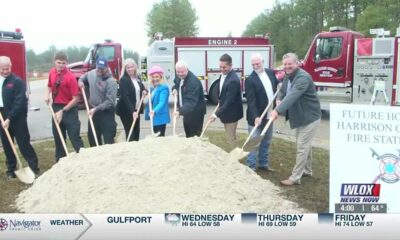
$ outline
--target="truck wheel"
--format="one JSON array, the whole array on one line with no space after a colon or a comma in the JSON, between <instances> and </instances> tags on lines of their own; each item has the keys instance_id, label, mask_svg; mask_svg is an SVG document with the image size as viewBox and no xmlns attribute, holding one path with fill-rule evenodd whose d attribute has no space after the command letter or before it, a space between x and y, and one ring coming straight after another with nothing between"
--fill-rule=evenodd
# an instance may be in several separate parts
<instances>
[{"instance_id":1,"label":"truck wheel","mask_svg":"<svg viewBox=\"0 0 400 240\"><path fill-rule=\"evenodd\" d=\"M208 99L215 105L217 105L219 98L218 87L216 83L213 83L210 89Z\"/></svg>"}]
</instances>

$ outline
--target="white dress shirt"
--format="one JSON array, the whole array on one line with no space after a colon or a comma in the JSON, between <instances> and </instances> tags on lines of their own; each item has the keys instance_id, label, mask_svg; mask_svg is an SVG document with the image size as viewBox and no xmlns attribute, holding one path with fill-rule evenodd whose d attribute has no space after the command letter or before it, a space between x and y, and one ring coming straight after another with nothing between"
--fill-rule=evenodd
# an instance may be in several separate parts
<instances>
[{"instance_id":1,"label":"white dress shirt","mask_svg":"<svg viewBox=\"0 0 400 240\"><path fill-rule=\"evenodd\" d=\"M270 79L265 71L258 73L259 78L260 78L266 92L268 99L269 104L272 100L273 102L273 97L274 95L272 85ZM271 106L268 110L267 118L269 118L270 113L272 110Z\"/></svg>"},{"instance_id":2,"label":"white dress shirt","mask_svg":"<svg viewBox=\"0 0 400 240\"><path fill-rule=\"evenodd\" d=\"M183 105L182 96L182 87L184 83L184 79L180 79L179 90L179 106L181 109Z\"/></svg>"},{"instance_id":3,"label":"white dress shirt","mask_svg":"<svg viewBox=\"0 0 400 240\"><path fill-rule=\"evenodd\" d=\"M225 80L227 76L228 75L221 74L220 82L219 87L219 96L221 94L223 85Z\"/></svg>"},{"instance_id":4,"label":"white dress shirt","mask_svg":"<svg viewBox=\"0 0 400 240\"><path fill-rule=\"evenodd\" d=\"M2 87L4 83L5 79L3 76L0 76L0 107L4 107L2 95Z\"/></svg>"},{"instance_id":5,"label":"white dress shirt","mask_svg":"<svg viewBox=\"0 0 400 240\"><path fill-rule=\"evenodd\" d=\"M131 78L133 84L135 88L136 102L136 106L134 107L138 110L139 110L140 98L140 87L138 81L140 81L136 78Z\"/></svg>"}]
</instances>

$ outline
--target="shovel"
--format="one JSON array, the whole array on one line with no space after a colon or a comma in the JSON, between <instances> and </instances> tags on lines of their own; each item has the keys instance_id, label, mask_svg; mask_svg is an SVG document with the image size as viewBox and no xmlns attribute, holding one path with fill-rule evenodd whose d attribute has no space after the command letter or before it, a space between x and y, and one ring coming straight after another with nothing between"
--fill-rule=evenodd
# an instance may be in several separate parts
<instances>
[{"instance_id":1,"label":"shovel","mask_svg":"<svg viewBox=\"0 0 400 240\"><path fill-rule=\"evenodd\" d=\"M81 91L84 99L86 109L88 116L89 121L91 128L93 136L95 140L96 145L98 148L99 144L98 141L97 136L94 125L92 118L89 113L89 107L87 99L86 94L84 87L81 87Z\"/></svg>"},{"instance_id":2,"label":"shovel","mask_svg":"<svg viewBox=\"0 0 400 240\"><path fill-rule=\"evenodd\" d=\"M210 118L207 122L205 127L202 132L200 136L200 138L203 137L203 136L205 132L208 128L211 123L212 123L212 122ZM215 114L219 107L219 103L218 103L212 114L213 115Z\"/></svg>"},{"instance_id":3,"label":"shovel","mask_svg":"<svg viewBox=\"0 0 400 240\"><path fill-rule=\"evenodd\" d=\"M260 136L252 139L251 138L255 131L257 130L258 126L255 126L250 133L248 137L241 148L237 148L233 149L230 153L231 156L236 158L239 159L246 157L248 154L250 152L257 147L258 147L264 136L270 125L274 119L270 119L264 128ZM264 110L260 117L262 119L264 118L269 109L273 103L279 92L282 85L278 85L278 87L272 99Z\"/></svg>"},{"instance_id":4,"label":"shovel","mask_svg":"<svg viewBox=\"0 0 400 240\"><path fill-rule=\"evenodd\" d=\"M243 144L242 148L236 148L232 150L229 154L232 158L239 159L241 159L247 156L250 152L258 147L263 139L268 129L274 120L273 118L270 118L266 125L263 129L259 137L252 138Z\"/></svg>"},{"instance_id":5,"label":"shovel","mask_svg":"<svg viewBox=\"0 0 400 240\"><path fill-rule=\"evenodd\" d=\"M65 152L67 157L69 155L65 140L62 133L59 125L56 119L56 117L53 109L51 105L50 104L49 102L48 105L48 106L51 112L53 119L54 122L59 136Z\"/></svg>"},{"instance_id":6,"label":"shovel","mask_svg":"<svg viewBox=\"0 0 400 240\"><path fill-rule=\"evenodd\" d=\"M176 133L176 127L177 117L179 117L174 115L173 120L173 136L177 136ZM174 97L174 113L177 112L177 94L175 94Z\"/></svg>"},{"instance_id":7,"label":"shovel","mask_svg":"<svg viewBox=\"0 0 400 240\"><path fill-rule=\"evenodd\" d=\"M268 111L269 107L270 108L278 94L280 90L281 86L282 85L279 85L272 99L264 110L260 117L260 119L263 119ZM258 126L255 126L249 134L249 135L243 145L241 149L238 149L238 148L231 151L243 152L244 148L247 144L256 130L257 130Z\"/></svg>"},{"instance_id":8,"label":"shovel","mask_svg":"<svg viewBox=\"0 0 400 240\"><path fill-rule=\"evenodd\" d=\"M139 118L139 114L138 117L133 119L133 121L129 132L128 137L126 141L129 142L129 140L132 134L137 118ZM141 107L145 97L145 95L142 95L142 99L141 97L139 104L139 109L138 111L140 112Z\"/></svg>"},{"instance_id":9,"label":"shovel","mask_svg":"<svg viewBox=\"0 0 400 240\"><path fill-rule=\"evenodd\" d=\"M155 133L154 131L153 124L153 116L152 116L149 114L150 120L150 126L152 135L150 136L154 137L158 137L160 134L160 132ZM149 102L148 100L149 104L149 113L151 112L153 111L152 104L152 98L151 91L149 91Z\"/></svg>"},{"instance_id":10,"label":"shovel","mask_svg":"<svg viewBox=\"0 0 400 240\"><path fill-rule=\"evenodd\" d=\"M26 167L24 168L20 159L13 141L8 130L9 129L4 128L7 138L10 144L17 161L17 170L15 171L14 172L20 181L27 184L31 184L33 183L35 179L35 175L31 168L30 167ZM4 120L2 115L0 112L0 118L1 124L4 124Z\"/></svg>"}]
</instances>

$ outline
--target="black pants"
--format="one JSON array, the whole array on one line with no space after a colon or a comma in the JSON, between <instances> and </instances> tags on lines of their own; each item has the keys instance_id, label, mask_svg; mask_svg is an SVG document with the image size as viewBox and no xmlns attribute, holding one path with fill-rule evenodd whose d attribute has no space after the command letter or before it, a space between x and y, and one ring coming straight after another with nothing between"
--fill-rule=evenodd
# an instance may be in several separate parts
<instances>
[{"instance_id":1,"label":"black pants","mask_svg":"<svg viewBox=\"0 0 400 240\"><path fill-rule=\"evenodd\" d=\"M8 129L12 139L16 138L15 139L18 145L20 151L25 160L27 161L29 166L33 172L37 173L39 172L37 156L30 142L30 136L27 123L27 116L20 116L10 121L10 124ZM11 173L15 171L17 166L16 157L13 152L5 132L1 126L1 139L4 150L6 157L7 172ZM2 110L3 118L5 116Z\"/></svg>"},{"instance_id":2,"label":"black pants","mask_svg":"<svg viewBox=\"0 0 400 240\"><path fill-rule=\"evenodd\" d=\"M160 133L159 136L163 136L161 137L165 136L166 124L162 124L164 125L158 125L153 127L153 129L155 133L159 132Z\"/></svg>"},{"instance_id":3,"label":"black pants","mask_svg":"<svg viewBox=\"0 0 400 240\"><path fill-rule=\"evenodd\" d=\"M104 143L107 144L113 144L114 142L114 138L116 134L116 129L115 114L114 110L108 110L110 109L106 110L100 110L96 111L92 118L93 120L94 126L96 133L99 145L103 144L102 138L104 139ZM91 147L96 146L96 143L91 129L90 122L88 122L88 137L89 143Z\"/></svg>"},{"instance_id":4,"label":"black pants","mask_svg":"<svg viewBox=\"0 0 400 240\"><path fill-rule=\"evenodd\" d=\"M120 118L124 128L125 132L126 140L128 137L129 133L133 120L133 116L130 114L120 114ZM134 128L131 136L129 140L130 141L139 141L140 133L140 118L139 116L137 120L136 120Z\"/></svg>"},{"instance_id":5,"label":"black pants","mask_svg":"<svg viewBox=\"0 0 400 240\"><path fill-rule=\"evenodd\" d=\"M204 119L204 117L202 117L193 121L193 120L183 117L183 122L185 133L187 138L196 136L200 136L202 131Z\"/></svg>"},{"instance_id":6,"label":"black pants","mask_svg":"<svg viewBox=\"0 0 400 240\"><path fill-rule=\"evenodd\" d=\"M62 120L59 125L63 136L63 139L66 140L67 134L71 142L75 152L79 153L79 149L83 147L83 142L80 136L80 122L77 107L73 107L68 111L64 112ZM54 121L52 121L52 130L55 141L55 155L56 161L65 156L67 156L64 149L59 135L55 125ZM61 104L53 104L52 106L55 113L61 110L65 105Z\"/></svg>"}]
</instances>

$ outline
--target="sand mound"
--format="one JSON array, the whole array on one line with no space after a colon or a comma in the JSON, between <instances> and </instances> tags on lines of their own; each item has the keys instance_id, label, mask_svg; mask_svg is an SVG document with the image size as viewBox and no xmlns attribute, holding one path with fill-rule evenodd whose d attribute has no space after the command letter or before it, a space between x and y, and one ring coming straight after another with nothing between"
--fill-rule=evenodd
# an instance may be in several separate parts
<instances>
[{"instance_id":1,"label":"sand mound","mask_svg":"<svg viewBox=\"0 0 400 240\"><path fill-rule=\"evenodd\" d=\"M167 212L206 213L275 212L296 212L300 211L295 204L284 199L278 195L278 188L268 181L263 179L248 168L234 159L230 159L227 153L216 146L198 138L190 138L167 137L163 138L148 139L138 142L108 145L97 148L83 149L79 154L75 154L63 159L35 181L32 187L21 193L17 199L16 204L20 211L30 213L160 213Z\"/></svg>"}]
</instances>

